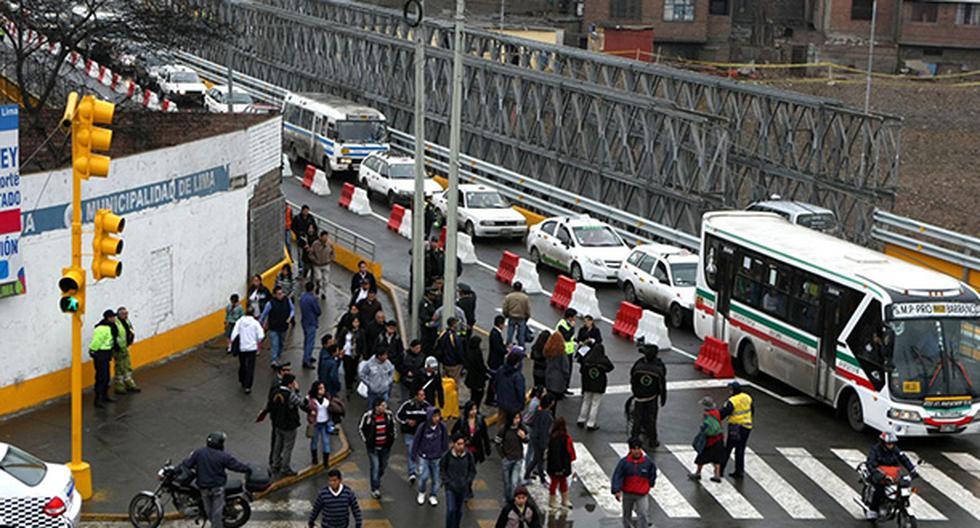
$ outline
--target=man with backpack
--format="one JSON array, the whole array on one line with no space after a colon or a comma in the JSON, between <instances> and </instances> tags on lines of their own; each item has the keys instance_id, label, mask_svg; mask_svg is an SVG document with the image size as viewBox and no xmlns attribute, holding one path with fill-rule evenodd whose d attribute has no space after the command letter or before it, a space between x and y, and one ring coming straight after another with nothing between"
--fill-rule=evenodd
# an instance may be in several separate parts
<instances>
[{"instance_id":1,"label":"man with backpack","mask_svg":"<svg viewBox=\"0 0 980 528\"><path fill-rule=\"evenodd\" d=\"M645 436L649 446L654 449L659 446L657 431L657 419L659 407L666 404L666 367L662 360L657 357L660 348L653 344L641 344L639 350L644 356L636 361L630 370L630 382L634 405L631 437Z\"/></svg>"}]
</instances>

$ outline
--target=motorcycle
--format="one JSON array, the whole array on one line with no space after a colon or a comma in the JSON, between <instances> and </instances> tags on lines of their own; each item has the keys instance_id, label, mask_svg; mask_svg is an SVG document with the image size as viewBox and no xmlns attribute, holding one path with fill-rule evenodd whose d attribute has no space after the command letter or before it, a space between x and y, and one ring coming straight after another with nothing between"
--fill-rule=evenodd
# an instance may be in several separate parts
<instances>
[{"instance_id":1,"label":"motorcycle","mask_svg":"<svg viewBox=\"0 0 980 528\"><path fill-rule=\"evenodd\" d=\"M130 503L128 513L131 524L137 528L158 528L164 519L164 504L169 497L175 509L187 517L203 524L206 518L200 492L194 483L195 472L179 464L175 465L168 459L163 467L159 470L157 476L160 483L154 491L142 491L135 495ZM224 526L231 528L239 528L247 523L251 515L252 491L261 491L269 485L258 474L254 479L251 474L244 485L240 479L230 478L225 486L225 505L223 513Z\"/></svg>"},{"instance_id":2,"label":"motorcycle","mask_svg":"<svg viewBox=\"0 0 980 528\"><path fill-rule=\"evenodd\" d=\"M903 473L899 467L882 467L878 468L887 475L883 495L878 512L878 517L874 522L876 526L880 526L889 521L895 520L898 528L917 528L917 519L908 511L912 495L918 493L917 489L912 486L912 475ZM870 511L870 505L875 489L875 485L873 479L876 473L875 468L871 468L863 461L856 468L863 486L860 499L854 498L866 513Z\"/></svg>"}]
</instances>

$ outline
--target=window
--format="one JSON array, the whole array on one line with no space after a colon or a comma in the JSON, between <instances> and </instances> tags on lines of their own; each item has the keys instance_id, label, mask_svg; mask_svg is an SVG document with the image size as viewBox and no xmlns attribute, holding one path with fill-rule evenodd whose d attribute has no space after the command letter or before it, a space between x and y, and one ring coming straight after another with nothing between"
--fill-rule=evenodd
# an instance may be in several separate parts
<instances>
[{"instance_id":1,"label":"window","mask_svg":"<svg viewBox=\"0 0 980 528\"><path fill-rule=\"evenodd\" d=\"M862 368L872 383L876 390L881 390L885 383L883 370L885 363L884 351L880 329L882 328L881 305L879 301L875 300L869 304L848 338L847 344L858 360Z\"/></svg>"},{"instance_id":2,"label":"window","mask_svg":"<svg viewBox=\"0 0 980 528\"><path fill-rule=\"evenodd\" d=\"M695 0L665 0L663 17L664 21L694 21L694 12Z\"/></svg>"},{"instance_id":3,"label":"window","mask_svg":"<svg viewBox=\"0 0 980 528\"><path fill-rule=\"evenodd\" d=\"M641 0L610 0L610 18L615 19L625 19L637 21L642 18L641 9Z\"/></svg>"},{"instance_id":4,"label":"window","mask_svg":"<svg viewBox=\"0 0 980 528\"><path fill-rule=\"evenodd\" d=\"M630 255L627 260L628 263L634 266L638 266L640 261L644 255L644 253L637 251L633 251Z\"/></svg>"},{"instance_id":5,"label":"window","mask_svg":"<svg viewBox=\"0 0 980 528\"><path fill-rule=\"evenodd\" d=\"M654 270L653 277L659 282L665 284L669 284L669 281L666 267L663 262L658 262Z\"/></svg>"},{"instance_id":6,"label":"window","mask_svg":"<svg viewBox=\"0 0 980 528\"><path fill-rule=\"evenodd\" d=\"M938 12L938 5L934 3L928 3L916 2L911 5L911 22L928 23L933 23L937 22Z\"/></svg>"},{"instance_id":7,"label":"window","mask_svg":"<svg viewBox=\"0 0 980 528\"><path fill-rule=\"evenodd\" d=\"M648 255L644 255L638 266L640 270L646 273L651 273L654 263L655 265L656 260Z\"/></svg>"},{"instance_id":8,"label":"window","mask_svg":"<svg viewBox=\"0 0 980 528\"><path fill-rule=\"evenodd\" d=\"M709 14L714 15L729 15L729 0L710 0L709 5Z\"/></svg>"},{"instance_id":9,"label":"window","mask_svg":"<svg viewBox=\"0 0 980 528\"><path fill-rule=\"evenodd\" d=\"M852 0L851 9L851 20L872 20L873 4L873 0Z\"/></svg>"},{"instance_id":10,"label":"window","mask_svg":"<svg viewBox=\"0 0 980 528\"><path fill-rule=\"evenodd\" d=\"M0 460L0 470L8 474L17 480L28 486L32 487L36 486L42 482L46 474L47 468L44 462L25 452L13 446L8 446L7 452L2 460Z\"/></svg>"},{"instance_id":11,"label":"window","mask_svg":"<svg viewBox=\"0 0 980 528\"><path fill-rule=\"evenodd\" d=\"M555 235L555 228L557 224L555 221L546 221L542 226L541 230L548 235Z\"/></svg>"},{"instance_id":12,"label":"window","mask_svg":"<svg viewBox=\"0 0 980 528\"><path fill-rule=\"evenodd\" d=\"M956 24L961 25L980 25L980 4L958 4L957 9Z\"/></svg>"},{"instance_id":13,"label":"window","mask_svg":"<svg viewBox=\"0 0 980 528\"><path fill-rule=\"evenodd\" d=\"M557 237L560 242L566 246L571 246L571 237L568 229L562 226L558 231Z\"/></svg>"}]
</instances>

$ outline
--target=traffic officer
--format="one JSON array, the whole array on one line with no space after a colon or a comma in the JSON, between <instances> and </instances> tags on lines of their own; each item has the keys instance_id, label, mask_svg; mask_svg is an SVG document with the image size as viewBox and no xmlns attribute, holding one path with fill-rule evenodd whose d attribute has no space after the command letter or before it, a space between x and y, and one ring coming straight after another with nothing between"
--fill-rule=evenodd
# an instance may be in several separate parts
<instances>
[{"instance_id":1,"label":"traffic officer","mask_svg":"<svg viewBox=\"0 0 980 528\"><path fill-rule=\"evenodd\" d=\"M251 473L251 468L224 451L226 436L224 432L215 432L208 435L205 447L193 451L189 457L182 462L183 466L196 472L196 482L201 494L202 504L212 528L223 528L223 512L225 504L224 488L227 482L226 469L247 474Z\"/></svg>"},{"instance_id":2,"label":"traffic officer","mask_svg":"<svg viewBox=\"0 0 980 528\"><path fill-rule=\"evenodd\" d=\"M577 312L574 308L569 308L565 310L563 318L556 325L555 332L560 333L564 341L564 349L568 365L565 385L567 388L570 384L574 355L576 349L575 336L575 328ZM570 391L566 390L564 395L572 395Z\"/></svg>"},{"instance_id":3,"label":"traffic officer","mask_svg":"<svg viewBox=\"0 0 980 528\"><path fill-rule=\"evenodd\" d=\"M124 307L119 307L116 313L116 320L115 325L117 333L116 340L116 346L113 356L115 374L114 383L114 393L121 394L128 392L136 393L141 391L133 379L130 353L128 347L133 344L135 337L134 328L128 317L128 310Z\"/></svg>"},{"instance_id":4,"label":"traffic officer","mask_svg":"<svg viewBox=\"0 0 980 528\"><path fill-rule=\"evenodd\" d=\"M96 324L89 347L89 354L93 361L95 372L95 383L94 387L95 399L94 405L98 408L103 408L106 402L112 402L116 400L108 395L110 376L110 363L113 352L117 348L118 331L116 324L116 313L110 309L104 312L102 320Z\"/></svg>"},{"instance_id":5,"label":"traffic officer","mask_svg":"<svg viewBox=\"0 0 980 528\"><path fill-rule=\"evenodd\" d=\"M728 418L728 434L726 446L725 464L734 450L735 454L735 469L729 476L741 479L744 475L744 456L748 438L752 430L752 421L754 410L754 404L751 396L744 392L738 380L728 384L730 396L722 408L720 414L723 419ZM721 470L724 471L724 463Z\"/></svg>"},{"instance_id":6,"label":"traffic officer","mask_svg":"<svg viewBox=\"0 0 980 528\"><path fill-rule=\"evenodd\" d=\"M659 350L658 345L642 343L638 349L644 356L636 361L632 367L630 373L631 391L634 403L632 432L630 437L639 438L643 433L652 449L659 446L657 430L657 419L659 407L666 404L666 366L658 356Z\"/></svg>"}]
</instances>

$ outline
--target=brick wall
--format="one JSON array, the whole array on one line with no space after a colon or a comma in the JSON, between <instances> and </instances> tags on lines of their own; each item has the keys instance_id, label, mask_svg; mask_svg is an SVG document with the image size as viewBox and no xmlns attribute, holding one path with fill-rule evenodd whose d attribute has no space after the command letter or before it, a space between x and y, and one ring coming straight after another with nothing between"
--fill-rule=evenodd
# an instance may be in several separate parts
<instances>
[{"instance_id":1,"label":"brick wall","mask_svg":"<svg viewBox=\"0 0 980 528\"><path fill-rule=\"evenodd\" d=\"M947 46L980 49L980 26L974 25L957 25L956 21L958 5L952 3L948 4L942 3L935 4L937 11L936 23L911 21L913 6L911 2L904 2L903 7L903 16L899 43L904 45ZM980 9L980 4L973 4L976 8Z\"/></svg>"},{"instance_id":2,"label":"brick wall","mask_svg":"<svg viewBox=\"0 0 980 528\"><path fill-rule=\"evenodd\" d=\"M687 42L702 43L708 41L709 27L709 0L696 0L693 21L665 21L663 17L665 0L641 0L641 16L637 19L610 19L610 6L611 0L585 0L583 22L586 28L593 24L653 25L655 33L654 40L656 46L658 42ZM727 32L722 38L727 39ZM716 28L722 28L716 24Z\"/></svg>"},{"instance_id":3,"label":"brick wall","mask_svg":"<svg viewBox=\"0 0 980 528\"><path fill-rule=\"evenodd\" d=\"M870 20L852 20L852 3L862 0L823 0L823 5L820 14L823 18L823 28L829 38L840 37L860 39L866 41L870 31ZM894 30L896 5L896 0L879 0L875 34L879 41L884 40L891 41Z\"/></svg>"}]
</instances>

